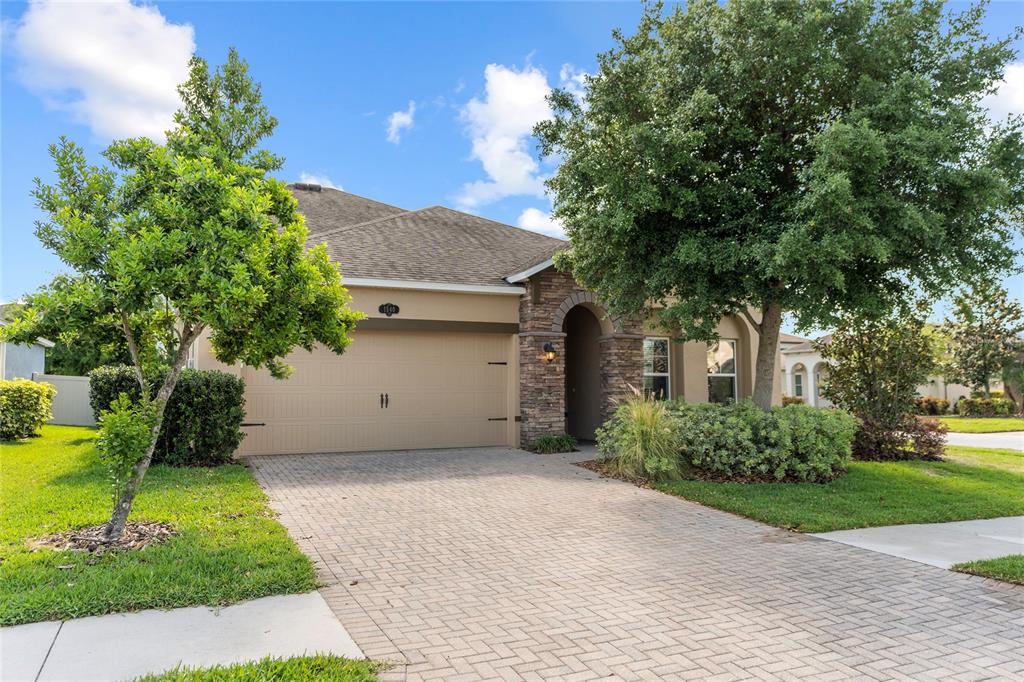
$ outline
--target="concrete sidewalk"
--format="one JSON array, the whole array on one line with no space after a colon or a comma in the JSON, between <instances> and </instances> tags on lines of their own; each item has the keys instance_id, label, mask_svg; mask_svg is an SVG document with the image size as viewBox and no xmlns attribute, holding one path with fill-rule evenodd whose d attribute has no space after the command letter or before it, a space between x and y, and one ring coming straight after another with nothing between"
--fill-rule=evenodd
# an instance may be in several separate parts
<instances>
[{"instance_id":1,"label":"concrete sidewalk","mask_svg":"<svg viewBox=\"0 0 1024 682\"><path fill-rule=\"evenodd\" d=\"M318 591L304 594L267 597L223 608L197 607L118 614L0 628L0 680L8 682L55 680L130 680L145 674L162 672L178 666L203 667L256 660L266 656L287 657L318 653L363 658L362 652L336 618Z\"/></svg>"},{"instance_id":2,"label":"concrete sidewalk","mask_svg":"<svg viewBox=\"0 0 1024 682\"><path fill-rule=\"evenodd\" d=\"M959 433L951 432L947 434L947 444L952 445L986 448L996 448L1020 450L1024 450L1024 432L1016 431L1014 432L988 433L979 434Z\"/></svg>"},{"instance_id":3,"label":"concrete sidewalk","mask_svg":"<svg viewBox=\"0 0 1024 682\"><path fill-rule=\"evenodd\" d=\"M913 524L837 531L813 535L821 538L946 569L958 563L1024 553L1024 516L980 520L926 524Z\"/></svg>"}]
</instances>

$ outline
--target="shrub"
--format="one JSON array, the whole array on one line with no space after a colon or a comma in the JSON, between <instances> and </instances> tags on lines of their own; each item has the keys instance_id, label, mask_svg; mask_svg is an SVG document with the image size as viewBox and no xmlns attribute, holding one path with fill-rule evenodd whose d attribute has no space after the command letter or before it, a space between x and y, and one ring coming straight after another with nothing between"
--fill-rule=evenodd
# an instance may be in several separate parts
<instances>
[{"instance_id":1,"label":"shrub","mask_svg":"<svg viewBox=\"0 0 1024 682\"><path fill-rule=\"evenodd\" d=\"M777 407L768 412L761 411L748 400L734 405L703 404L699 405L678 404L672 409L678 421L680 449L682 459L701 471L729 479L787 481L828 481L846 470L851 454L851 448L857 421L844 411L818 409L803 405Z\"/></svg>"},{"instance_id":2,"label":"shrub","mask_svg":"<svg viewBox=\"0 0 1024 682\"><path fill-rule=\"evenodd\" d=\"M0 380L0 439L7 440L27 438L37 434L42 425L52 417L52 402L57 390L52 384L21 379L14 380Z\"/></svg>"},{"instance_id":3,"label":"shrub","mask_svg":"<svg viewBox=\"0 0 1024 682\"><path fill-rule=\"evenodd\" d=\"M111 404L109 409L102 412L99 418L99 434L97 440L97 449L100 459L107 468L112 484L113 498L115 502L119 499L136 463L143 457L149 446L153 427L156 420L156 412L154 404L148 400L133 402L126 393L122 393Z\"/></svg>"},{"instance_id":4,"label":"shrub","mask_svg":"<svg viewBox=\"0 0 1024 682\"><path fill-rule=\"evenodd\" d=\"M802 405L806 403L803 398L795 396L782 396L782 406L797 405Z\"/></svg>"},{"instance_id":5,"label":"shrub","mask_svg":"<svg viewBox=\"0 0 1024 682\"><path fill-rule=\"evenodd\" d=\"M944 450L947 428L935 419L923 419L907 415L901 423L894 427L890 420L879 422L866 418L860 420L853 446L853 457L862 460L906 460L911 459L940 460Z\"/></svg>"},{"instance_id":6,"label":"shrub","mask_svg":"<svg viewBox=\"0 0 1024 682\"><path fill-rule=\"evenodd\" d=\"M160 463L176 466L213 466L228 462L244 436L240 428L244 413L244 382L239 378L221 371L185 369L182 373L167 406L153 459L154 464ZM133 400L138 400L141 392L132 368L127 366L107 366L90 372L90 403L96 416L108 409L122 392ZM163 380L161 373L147 379L154 392Z\"/></svg>"},{"instance_id":7,"label":"shrub","mask_svg":"<svg viewBox=\"0 0 1024 682\"><path fill-rule=\"evenodd\" d=\"M678 429L677 422L670 413L665 402L650 396L636 394L622 403L616 411L615 415L596 431L597 445L600 457L617 472L630 477L659 480L678 477L680 472Z\"/></svg>"},{"instance_id":8,"label":"shrub","mask_svg":"<svg viewBox=\"0 0 1024 682\"><path fill-rule=\"evenodd\" d=\"M957 402L956 407L957 413L962 416L981 417L1008 416L1013 415L1016 411L1016 404L1011 400L1001 397L996 398L964 398Z\"/></svg>"},{"instance_id":9,"label":"shrub","mask_svg":"<svg viewBox=\"0 0 1024 682\"><path fill-rule=\"evenodd\" d=\"M927 396L922 397L918 397L915 402L915 413L919 415L926 415L933 416L945 414L948 412L950 404L948 400Z\"/></svg>"},{"instance_id":10,"label":"shrub","mask_svg":"<svg viewBox=\"0 0 1024 682\"><path fill-rule=\"evenodd\" d=\"M533 443L530 449L534 452L544 454L562 453L575 451L577 443L575 437L565 434L560 435L548 435L538 437Z\"/></svg>"}]
</instances>

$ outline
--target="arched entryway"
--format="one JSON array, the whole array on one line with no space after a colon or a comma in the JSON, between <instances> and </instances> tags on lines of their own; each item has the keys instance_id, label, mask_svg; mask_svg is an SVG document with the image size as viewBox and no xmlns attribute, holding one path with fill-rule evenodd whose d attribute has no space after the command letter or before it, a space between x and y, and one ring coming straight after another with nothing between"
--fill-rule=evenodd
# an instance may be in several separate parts
<instances>
[{"instance_id":1,"label":"arched entryway","mask_svg":"<svg viewBox=\"0 0 1024 682\"><path fill-rule=\"evenodd\" d=\"M595 429L601 424L602 392L600 364L601 354L599 339L602 334L601 324L593 312L583 305L576 305L565 315L562 330L565 334L565 390L566 432L580 440L593 440Z\"/></svg>"}]
</instances>

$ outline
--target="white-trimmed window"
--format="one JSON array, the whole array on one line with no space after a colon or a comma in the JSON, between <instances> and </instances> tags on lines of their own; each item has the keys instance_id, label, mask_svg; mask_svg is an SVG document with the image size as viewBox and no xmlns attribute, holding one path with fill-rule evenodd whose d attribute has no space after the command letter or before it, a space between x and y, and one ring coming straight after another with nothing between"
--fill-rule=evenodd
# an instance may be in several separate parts
<instances>
[{"instance_id":1,"label":"white-trimmed window","mask_svg":"<svg viewBox=\"0 0 1024 682\"><path fill-rule=\"evenodd\" d=\"M736 403L737 394L736 352L737 340L721 339L716 343L709 346L707 357L708 389L709 402L726 403Z\"/></svg>"},{"instance_id":2,"label":"white-trimmed window","mask_svg":"<svg viewBox=\"0 0 1024 682\"><path fill-rule=\"evenodd\" d=\"M660 399L668 399L670 395L670 345L668 337L645 337L643 344L644 360L643 383L644 393Z\"/></svg>"},{"instance_id":3,"label":"white-trimmed window","mask_svg":"<svg viewBox=\"0 0 1024 682\"><path fill-rule=\"evenodd\" d=\"M802 371L794 374L793 377L793 386L794 396L799 398L803 398L803 379L804 379Z\"/></svg>"}]
</instances>

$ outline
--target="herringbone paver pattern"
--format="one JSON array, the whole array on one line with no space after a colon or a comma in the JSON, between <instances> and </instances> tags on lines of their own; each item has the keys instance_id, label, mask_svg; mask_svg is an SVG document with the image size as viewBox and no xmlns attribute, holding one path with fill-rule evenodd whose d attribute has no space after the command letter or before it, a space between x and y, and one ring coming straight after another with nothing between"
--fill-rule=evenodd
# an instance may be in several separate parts
<instances>
[{"instance_id":1,"label":"herringbone paver pattern","mask_svg":"<svg viewBox=\"0 0 1024 682\"><path fill-rule=\"evenodd\" d=\"M1022 679L1024 675L1024 589L782 531L655 492L599 477L570 463L572 456L539 456L508 449L467 450L255 458L250 460L293 536L318 564L327 600L367 655L399 662L386 677L411 680L774 679Z\"/></svg>"}]
</instances>

